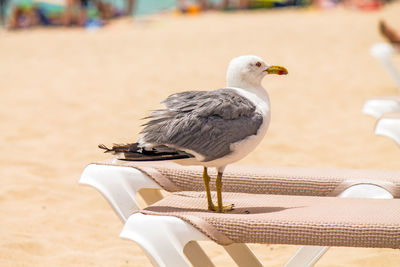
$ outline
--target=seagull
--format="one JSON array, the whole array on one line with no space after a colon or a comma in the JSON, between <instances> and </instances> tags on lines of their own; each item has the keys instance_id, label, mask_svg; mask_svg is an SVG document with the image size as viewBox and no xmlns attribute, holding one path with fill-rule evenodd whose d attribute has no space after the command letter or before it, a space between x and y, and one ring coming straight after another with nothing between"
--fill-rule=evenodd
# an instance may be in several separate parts
<instances>
[{"instance_id":1,"label":"seagull","mask_svg":"<svg viewBox=\"0 0 400 267\"><path fill-rule=\"evenodd\" d=\"M170 95L162 103L164 108L155 110L148 116L140 137L136 143L128 144L114 144L111 149L102 144L98 146L106 153L113 153L120 159L141 161L156 160L173 160L182 165L198 165L203 166L203 176L209 211L227 212L233 209L233 205L222 206L222 176L226 166L243 158L256 148L266 134L270 121L270 102L268 94L261 84L263 78L268 74L284 75L288 73L287 69L281 66L269 65L258 56L247 55L233 58L229 64L226 77L227 83L225 88L209 91L186 91ZM217 168L216 182L217 204L213 203L210 190L210 177L207 172L207 168Z\"/></svg>"}]
</instances>

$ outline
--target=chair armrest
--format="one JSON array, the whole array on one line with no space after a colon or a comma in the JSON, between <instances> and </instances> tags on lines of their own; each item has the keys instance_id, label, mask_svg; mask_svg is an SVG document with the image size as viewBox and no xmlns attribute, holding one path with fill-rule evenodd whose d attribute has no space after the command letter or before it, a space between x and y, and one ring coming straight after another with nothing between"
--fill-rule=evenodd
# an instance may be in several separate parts
<instances>
[{"instance_id":1,"label":"chair armrest","mask_svg":"<svg viewBox=\"0 0 400 267\"><path fill-rule=\"evenodd\" d=\"M157 183L142 172L134 168L129 168L117 166L108 166L104 165L90 164L84 170L78 183L91 186L98 190L108 201L122 221L125 222L132 213L140 209L139 205L136 199L136 195L139 190L143 188L162 189Z\"/></svg>"}]
</instances>

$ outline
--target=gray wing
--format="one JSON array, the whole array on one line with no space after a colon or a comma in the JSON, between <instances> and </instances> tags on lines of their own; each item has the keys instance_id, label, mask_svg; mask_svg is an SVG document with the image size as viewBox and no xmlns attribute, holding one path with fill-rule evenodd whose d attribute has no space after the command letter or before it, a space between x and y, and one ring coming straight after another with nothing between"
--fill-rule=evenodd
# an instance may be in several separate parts
<instances>
[{"instance_id":1,"label":"gray wing","mask_svg":"<svg viewBox=\"0 0 400 267\"><path fill-rule=\"evenodd\" d=\"M191 91L175 94L168 97L163 103L166 108L154 111L146 118L149 119L141 133L143 134L141 141L157 145L169 145L183 150L188 149L204 156L206 161L210 161L227 155L231 153L230 145L244 139L249 136L256 134L263 121L263 115L257 112L254 104L246 98L240 95L235 91L231 89L221 89L213 91Z\"/></svg>"}]
</instances>

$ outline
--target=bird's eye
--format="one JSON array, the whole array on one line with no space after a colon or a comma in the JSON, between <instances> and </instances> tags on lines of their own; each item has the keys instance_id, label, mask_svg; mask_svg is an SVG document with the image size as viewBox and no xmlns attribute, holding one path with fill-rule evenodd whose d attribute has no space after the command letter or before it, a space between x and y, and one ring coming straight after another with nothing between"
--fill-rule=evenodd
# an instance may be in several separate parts
<instances>
[{"instance_id":1,"label":"bird's eye","mask_svg":"<svg viewBox=\"0 0 400 267\"><path fill-rule=\"evenodd\" d=\"M256 65L258 67L260 67L262 65L261 62L257 62Z\"/></svg>"}]
</instances>

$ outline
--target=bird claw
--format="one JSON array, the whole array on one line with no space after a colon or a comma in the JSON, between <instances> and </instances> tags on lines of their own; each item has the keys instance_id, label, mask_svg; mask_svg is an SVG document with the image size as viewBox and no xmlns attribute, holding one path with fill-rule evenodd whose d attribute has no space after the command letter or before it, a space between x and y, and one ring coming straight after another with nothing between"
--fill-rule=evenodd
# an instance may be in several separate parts
<instances>
[{"instance_id":1,"label":"bird claw","mask_svg":"<svg viewBox=\"0 0 400 267\"><path fill-rule=\"evenodd\" d=\"M234 204L229 204L231 205L224 205L220 208L217 206L213 205L208 207L208 210L213 211L220 213L223 213L228 212L234 210Z\"/></svg>"}]
</instances>

